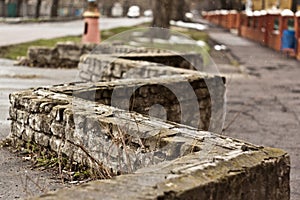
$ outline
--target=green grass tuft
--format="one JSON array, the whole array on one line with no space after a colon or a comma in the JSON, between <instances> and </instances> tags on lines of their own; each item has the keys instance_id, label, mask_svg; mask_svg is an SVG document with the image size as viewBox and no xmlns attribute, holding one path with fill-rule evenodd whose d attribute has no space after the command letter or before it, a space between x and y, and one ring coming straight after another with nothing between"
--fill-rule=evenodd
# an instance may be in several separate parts
<instances>
[{"instance_id":1,"label":"green grass tuft","mask_svg":"<svg viewBox=\"0 0 300 200\"><path fill-rule=\"evenodd\" d=\"M81 36L65 36L67 37L62 37L51 39L42 39L33 41L14 45L6 46L0 48L0 58L12 59L15 60L19 57L27 55L27 51L29 47L34 46L38 46L53 47L59 42L65 42L69 41L73 42L80 43L81 39ZM147 23L132 27L120 27L112 29L102 31L101 34L102 41L106 40L111 37L122 32L130 30L137 28L148 27L150 23ZM178 32L180 32L188 36L195 40L200 40L207 41L208 37L207 33L195 30L183 29Z\"/></svg>"}]
</instances>

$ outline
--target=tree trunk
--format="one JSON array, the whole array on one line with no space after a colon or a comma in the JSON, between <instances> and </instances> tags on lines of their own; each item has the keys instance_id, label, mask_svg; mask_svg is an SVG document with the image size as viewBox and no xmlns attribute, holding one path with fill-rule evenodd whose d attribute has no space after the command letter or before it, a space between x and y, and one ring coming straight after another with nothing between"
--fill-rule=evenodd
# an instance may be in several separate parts
<instances>
[{"instance_id":1,"label":"tree trunk","mask_svg":"<svg viewBox=\"0 0 300 200\"><path fill-rule=\"evenodd\" d=\"M186 9L185 10L186 3L185 5L185 0L178 0L173 2L174 6L172 12L172 19L176 21L180 21L179 20L183 21L185 17L185 13Z\"/></svg>"},{"instance_id":2,"label":"tree trunk","mask_svg":"<svg viewBox=\"0 0 300 200\"><path fill-rule=\"evenodd\" d=\"M170 22L172 10L172 0L155 0L153 11L153 17L152 26L155 27L169 28L170 26L169 22Z\"/></svg>"},{"instance_id":3,"label":"tree trunk","mask_svg":"<svg viewBox=\"0 0 300 200\"><path fill-rule=\"evenodd\" d=\"M41 0L37 0L37 3L35 9L35 18L39 18L40 16L40 10L41 4Z\"/></svg>"},{"instance_id":4,"label":"tree trunk","mask_svg":"<svg viewBox=\"0 0 300 200\"><path fill-rule=\"evenodd\" d=\"M265 0L262 0L262 10L265 10L266 8L266 4Z\"/></svg>"},{"instance_id":5,"label":"tree trunk","mask_svg":"<svg viewBox=\"0 0 300 200\"><path fill-rule=\"evenodd\" d=\"M128 0L125 0L123 6L123 16L127 16L127 13L130 6L130 4Z\"/></svg>"},{"instance_id":6,"label":"tree trunk","mask_svg":"<svg viewBox=\"0 0 300 200\"><path fill-rule=\"evenodd\" d=\"M292 8L291 9L293 12L297 12L298 0L293 0L292 3Z\"/></svg>"},{"instance_id":7,"label":"tree trunk","mask_svg":"<svg viewBox=\"0 0 300 200\"><path fill-rule=\"evenodd\" d=\"M227 0L220 0L221 5L221 9L226 9L227 7Z\"/></svg>"},{"instance_id":8,"label":"tree trunk","mask_svg":"<svg viewBox=\"0 0 300 200\"><path fill-rule=\"evenodd\" d=\"M236 0L220 0L221 8L222 9L230 10L233 9L235 4L236 4Z\"/></svg>"},{"instance_id":9,"label":"tree trunk","mask_svg":"<svg viewBox=\"0 0 300 200\"><path fill-rule=\"evenodd\" d=\"M2 16L1 14L0 16L5 17L5 6L6 8L5 4L5 0L2 0L0 1L2 6L1 9Z\"/></svg>"},{"instance_id":10,"label":"tree trunk","mask_svg":"<svg viewBox=\"0 0 300 200\"><path fill-rule=\"evenodd\" d=\"M236 2L236 8L235 9L239 11L242 11L243 9L243 4L242 0L238 0L238 2ZM264 1L265 0L263 0L263 1Z\"/></svg>"},{"instance_id":11,"label":"tree trunk","mask_svg":"<svg viewBox=\"0 0 300 200\"><path fill-rule=\"evenodd\" d=\"M22 6L23 13L23 17L27 17L28 15L28 1L30 0L23 0L23 8Z\"/></svg>"},{"instance_id":12,"label":"tree trunk","mask_svg":"<svg viewBox=\"0 0 300 200\"><path fill-rule=\"evenodd\" d=\"M51 9L50 17L53 18L58 16L59 1L60 0L52 0Z\"/></svg>"},{"instance_id":13,"label":"tree trunk","mask_svg":"<svg viewBox=\"0 0 300 200\"><path fill-rule=\"evenodd\" d=\"M20 17L21 15L21 11L22 1L24 0L17 0L16 3L17 5L16 10L17 8L16 13L16 17Z\"/></svg>"}]
</instances>

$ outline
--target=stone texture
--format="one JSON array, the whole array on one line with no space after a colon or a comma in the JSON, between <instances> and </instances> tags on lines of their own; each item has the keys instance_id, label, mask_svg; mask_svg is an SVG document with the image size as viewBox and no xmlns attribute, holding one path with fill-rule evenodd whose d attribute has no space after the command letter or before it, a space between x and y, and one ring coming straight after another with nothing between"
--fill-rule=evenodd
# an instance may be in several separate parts
<instances>
[{"instance_id":1,"label":"stone texture","mask_svg":"<svg viewBox=\"0 0 300 200\"><path fill-rule=\"evenodd\" d=\"M190 74L186 74L147 79L126 79L108 82L86 83L76 83L66 84L17 92L10 95L11 106L10 111L10 116L12 120L12 137L28 141L33 141L38 144L51 148L54 152L59 152L57 141L61 144L62 152L76 161L93 166L93 159L100 161L111 169L113 173L133 171L139 168L168 159L184 155L191 147L184 146L179 152L175 151L155 153L155 147L161 143L165 145L173 142L165 139L161 141L159 134L163 128L167 135L172 135L185 131L172 130L173 125L168 125L162 121L152 122L158 120L160 112L159 110L147 119L139 114L149 115L152 106L158 104L164 107L166 111L166 120L189 125L205 130L210 126L215 126L211 122L211 115L212 105L209 91L205 81L218 81L219 77L194 72ZM224 104L224 86L223 82L218 88L218 101ZM63 147L74 146L81 149L81 153ZM125 137L128 148L120 152L120 146L125 145L123 139ZM190 88L194 94L195 100L187 93ZM182 148L176 142L175 148ZM124 161L118 160L121 154ZM146 151L154 151L146 155ZM94 158L89 161L89 155ZM112 106L117 108L103 106L105 105ZM146 139L140 138L142 134ZM136 112L129 114L132 110ZM188 114L181 113L183 111Z\"/></svg>"},{"instance_id":2,"label":"stone texture","mask_svg":"<svg viewBox=\"0 0 300 200\"><path fill-rule=\"evenodd\" d=\"M131 175L124 175L108 180L95 181L73 188L50 193L34 198L30 198L33 200L45 200L60 199L64 200L73 199L120 199L120 195L124 199L207 199L222 200L243 199L247 200L258 199L289 200L289 166L290 168L289 158L286 153L277 149L265 148L258 148L246 151L240 150L235 150L224 154L216 155L210 155L210 160L199 159L201 152L198 152L173 161L173 162L142 169Z\"/></svg>"},{"instance_id":3,"label":"stone texture","mask_svg":"<svg viewBox=\"0 0 300 200\"><path fill-rule=\"evenodd\" d=\"M42 195L36 199L120 199L120 195L125 199L255 199L289 199L290 191L289 183L290 159L286 152L276 149L260 147L204 130L218 130L223 117L224 107L225 80L221 77L184 69L185 64L180 64L174 67L166 66L168 59L160 58L153 63L149 62L154 60L132 61L144 53L142 49L119 48L114 49L101 47L95 50L96 54L82 57L80 62L81 78L87 82L66 84L39 88L16 92L10 95L11 140L18 141L33 142L69 157L71 161L79 163L101 171L104 177L113 179L91 182L75 188ZM122 54L124 51L124 58L118 58L113 55L98 55L112 52ZM127 53L134 50L140 54L128 58ZM75 56L78 49L74 47L67 56ZM186 112L181 107L187 107L190 112ZM164 116L161 107L166 111ZM122 175L113 178L117 173ZM46 49L41 52L51 51ZM189 88L193 94L189 93Z\"/></svg>"},{"instance_id":4,"label":"stone texture","mask_svg":"<svg viewBox=\"0 0 300 200\"><path fill-rule=\"evenodd\" d=\"M166 53L144 53L116 54L107 55L99 54L90 54L82 56L80 60L79 67L79 78L84 81L90 81L94 82L101 81L109 81L118 79L129 78L149 78L154 77L167 76L177 74L189 74L201 71L203 67L201 59L198 54L187 54L173 55L175 54L164 52ZM191 71L196 69L197 67L197 71Z\"/></svg>"},{"instance_id":5,"label":"stone texture","mask_svg":"<svg viewBox=\"0 0 300 200\"><path fill-rule=\"evenodd\" d=\"M87 83L72 85L61 85L49 89L54 92L67 93L71 90L74 96L87 100L117 107L124 110L133 111L143 114L148 115L152 107L159 104L166 113L166 120L188 125L205 130L218 130L218 126L222 120L224 112L224 99L225 89L223 81L220 77L212 76L196 72L184 75L180 75L166 76L162 78L155 77L150 79L123 79L109 82L109 85L105 82ZM154 117L160 118L161 110L152 113ZM212 110L216 112L212 115ZM214 84L220 84L215 87ZM205 83L209 83L210 87ZM185 70L178 70L181 72ZM173 72L177 72L175 69Z\"/></svg>"},{"instance_id":6,"label":"stone texture","mask_svg":"<svg viewBox=\"0 0 300 200\"><path fill-rule=\"evenodd\" d=\"M86 54L90 52L94 49L96 45L88 44L78 44L71 42L66 42L64 43L58 42L54 48L47 47L33 46L28 49L27 55L26 59L25 57L20 58L16 65L24 65L34 67L57 68L77 68L80 56Z\"/></svg>"},{"instance_id":7,"label":"stone texture","mask_svg":"<svg viewBox=\"0 0 300 200\"><path fill-rule=\"evenodd\" d=\"M162 64L163 65L172 66L177 68L188 69L192 70L203 71L203 62L202 58L199 54L189 53L185 54L181 53L182 54L176 54L168 52L163 52L159 53L132 53L124 55L120 55L119 57L122 58L135 61L145 61Z\"/></svg>"},{"instance_id":8,"label":"stone texture","mask_svg":"<svg viewBox=\"0 0 300 200\"><path fill-rule=\"evenodd\" d=\"M281 150L261 147L205 131L200 131L191 127L148 117L144 115L89 101L82 98L71 96L74 92L79 96L85 91L100 89L102 93L101 97L109 97L111 93L104 94L106 88L121 88L122 84L129 88L133 83L142 85L143 81L148 83L147 87L162 82L170 84L179 82L181 76L187 78L191 85L199 85L199 95L206 96L204 88L205 84L196 83L193 81L204 79L193 75L177 75L163 78L124 80L106 83L94 83L93 87L88 83L62 85L17 92L10 95L12 127L12 133L10 137L14 140L33 141L56 152L61 152L68 156L70 160L101 170L104 176L108 178L117 174L127 174L109 180L92 182L73 189L69 189L43 195L37 199L97 199L101 196L107 199L117 199L126 191L125 199L199 199L261 199L289 199L289 156ZM157 89L151 87L138 92L141 96Z\"/></svg>"},{"instance_id":9,"label":"stone texture","mask_svg":"<svg viewBox=\"0 0 300 200\"><path fill-rule=\"evenodd\" d=\"M157 49L141 48L136 48L128 46L121 44L114 44L110 45L106 44L97 45L93 44L82 44L71 42L59 42L53 47L33 46L29 48L27 53L27 57L21 57L15 65L22 65L34 67L57 68L77 68L79 61L81 56L85 54L94 54L98 55L109 54L116 54L121 55L131 53L153 53L157 54L165 51Z\"/></svg>"}]
</instances>

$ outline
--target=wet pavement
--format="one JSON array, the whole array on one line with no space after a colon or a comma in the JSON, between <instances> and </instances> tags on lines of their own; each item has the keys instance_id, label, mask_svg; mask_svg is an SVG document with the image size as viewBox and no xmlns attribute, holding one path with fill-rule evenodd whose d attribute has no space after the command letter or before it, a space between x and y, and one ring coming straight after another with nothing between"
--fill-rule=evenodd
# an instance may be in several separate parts
<instances>
[{"instance_id":1,"label":"wet pavement","mask_svg":"<svg viewBox=\"0 0 300 200\"><path fill-rule=\"evenodd\" d=\"M9 94L15 91L33 87L57 84L67 82L71 82L75 80L77 73L77 69L50 69L34 68L13 66L14 61L8 60L0 59L0 140L6 138L10 132L10 121L8 119L9 100L8 99ZM31 163L23 159L5 149L0 148L0 199L6 200L13 199L17 199L39 194L59 188L64 187L59 178L55 179L53 175L49 172L31 169Z\"/></svg>"},{"instance_id":2,"label":"wet pavement","mask_svg":"<svg viewBox=\"0 0 300 200\"><path fill-rule=\"evenodd\" d=\"M248 141L258 145L266 146L284 149L290 154L291 160L291 199L296 200L300 199L300 193L298 189L300 188L300 95L300 61L286 57L280 53L243 38L241 38L222 29L214 28L209 30L210 37L218 43L226 45L230 50L232 57L237 59L241 66L236 66L241 72L239 76L234 75L234 73L227 73L227 114L224 135ZM222 64L224 60L217 61L222 72Z\"/></svg>"}]
</instances>

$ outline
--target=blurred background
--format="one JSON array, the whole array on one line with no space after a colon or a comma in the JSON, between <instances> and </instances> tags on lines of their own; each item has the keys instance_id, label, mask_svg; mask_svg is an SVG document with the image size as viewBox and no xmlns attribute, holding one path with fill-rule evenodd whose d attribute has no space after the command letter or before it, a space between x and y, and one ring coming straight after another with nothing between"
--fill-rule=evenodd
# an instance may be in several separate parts
<instances>
[{"instance_id":1,"label":"blurred background","mask_svg":"<svg viewBox=\"0 0 300 200\"><path fill-rule=\"evenodd\" d=\"M222 9L231 10L231 9L240 10L250 9L255 10L259 10L275 8L284 9L290 9L295 12L300 9L300 0L174 0L154 0L150 1L140 0L98 0L97 2L102 16L113 17L120 17L125 16L132 17L136 17L144 15L148 16L152 16L152 11L156 1L162 2L159 5L171 5L172 9L170 9L172 18L175 20L183 19L186 12L190 12L195 15L197 15L203 11ZM14 18L17 17L40 18L67 17L80 17L88 2L87 0L12 0L0 0L0 17L10 17ZM137 6L138 8L134 8L130 11L131 6Z\"/></svg>"}]
</instances>

